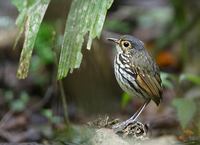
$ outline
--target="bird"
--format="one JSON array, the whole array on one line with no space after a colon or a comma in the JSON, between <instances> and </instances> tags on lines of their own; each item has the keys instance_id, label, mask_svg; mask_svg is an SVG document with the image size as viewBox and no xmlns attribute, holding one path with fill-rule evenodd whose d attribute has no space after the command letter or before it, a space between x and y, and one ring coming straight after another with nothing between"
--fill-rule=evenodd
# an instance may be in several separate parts
<instances>
[{"instance_id":1,"label":"bird","mask_svg":"<svg viewBox=\"0 0 200 145\"><path fill-rule=\"evenodd\" d=\"M145 48L143 42L137 38L133 36L129 35L123 35L117 39L115 38L108 38L107 40L114 42L116 46L117 52L115 56L114 63L114 73L117 81L119 85L122 89L124 91L131 96L136 96L144 99L144 104L127 120L117 124L112 127L117 131L120 130L124 128L129 124L135 122L138 117L149 103L150 103L151 99L158 107L162 99L162 82L160 76L160 71L158 66L152 57Z\"/></svg>"}]
</instances>

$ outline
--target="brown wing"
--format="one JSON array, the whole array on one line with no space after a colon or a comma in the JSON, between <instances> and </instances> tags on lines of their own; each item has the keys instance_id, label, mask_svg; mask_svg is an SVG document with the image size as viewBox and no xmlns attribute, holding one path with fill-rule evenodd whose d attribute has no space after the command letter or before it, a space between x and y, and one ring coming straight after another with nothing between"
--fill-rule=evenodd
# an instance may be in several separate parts
<instances>
[{"instance_id":1,"label":"brown wing","mask_svg":"<svg viewBox=\"0 0 200 145\"><path fill-rule=\"evenodd\" d=\"M162 90L161 81L160 77L159 72L155 71L157 72L147 72L140 69L142 68L136 67L134 71L135 71L136 75L136 82L141 89L148 94L149 97L158 105L159 105L161 98L162 100L161 94Z\"/></svg>"}]
</instances>

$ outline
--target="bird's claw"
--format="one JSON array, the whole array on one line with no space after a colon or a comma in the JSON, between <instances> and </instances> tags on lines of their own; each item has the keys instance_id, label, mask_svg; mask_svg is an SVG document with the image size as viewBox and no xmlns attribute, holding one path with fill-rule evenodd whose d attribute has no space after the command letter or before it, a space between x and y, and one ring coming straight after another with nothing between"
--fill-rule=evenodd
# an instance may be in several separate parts
<instances>
[{"instance_id":1,"label":"bird's claw","mask_svg":"<svg viewBox=\"0 0 200 145\"><path fill-rule=\"evenodd\" d=\"M136 121L131 119L128 119L128 120L118 123L112 126L112 128L115 132L116 133L121 131L125 128L130 124L136 123Z\"/></svg>"}]
</instances>

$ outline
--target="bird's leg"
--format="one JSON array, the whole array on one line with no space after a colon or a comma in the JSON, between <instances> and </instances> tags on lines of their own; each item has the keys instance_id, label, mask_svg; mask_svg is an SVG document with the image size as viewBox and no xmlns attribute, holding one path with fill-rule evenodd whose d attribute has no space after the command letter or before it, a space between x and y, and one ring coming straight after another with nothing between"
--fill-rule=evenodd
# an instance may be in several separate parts
<instances>
[{"instance_id":1,"label":"bird's leg","mask_svg":"<svg viewBox=\"0 0 200 145\"><path fill-rule=\"evenodd\" d=\"M149 98L148 100L146 100L142 106L136 111L137 112L126 121L129 123L134 122L142 112L147 105L149 104L150 100Z\"/></svg>"},{"instance_id":2,"label":"bird's leg","mask_svg":"<svg viewBox=\"0 0 200 145\"><path fill-rule=\"evenodd\" d=\"M127 120L113 126L112 129L113 129L117 132L123 129L129 124L135 122L135 121L144 109L148 104L149 104L150 100L151 99L146 100L144 104L136 111L136 113Z\"/></svg>"}]
</instances>

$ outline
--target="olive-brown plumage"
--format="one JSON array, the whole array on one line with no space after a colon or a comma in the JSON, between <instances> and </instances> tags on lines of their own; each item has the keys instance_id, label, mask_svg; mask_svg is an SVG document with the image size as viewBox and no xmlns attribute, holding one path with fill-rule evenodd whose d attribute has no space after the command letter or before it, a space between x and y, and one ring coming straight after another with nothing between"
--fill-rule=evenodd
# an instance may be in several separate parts
<instances>
[{"instance_id":1,"label":"olive-brown plumage","mask_svg":"<svg viewBox=\"0 0 200 145\"><path fill-rule=\"evenodd\" d=\"M128 123L136 120L136 119L149 102L153 100L158 106L162 98L161 93L162 89L160 76L159 69L157 65L144 47L144 46L143 42L133 36L125 35L117 39L109 38L108 40L115 42L117 50L117 53L115 57L114 63L115 75L118 82L121 88L130 95L140 97L144 99L145 101L144 105L128 120L124 123Z\"/></svg>"}]
</instances>

